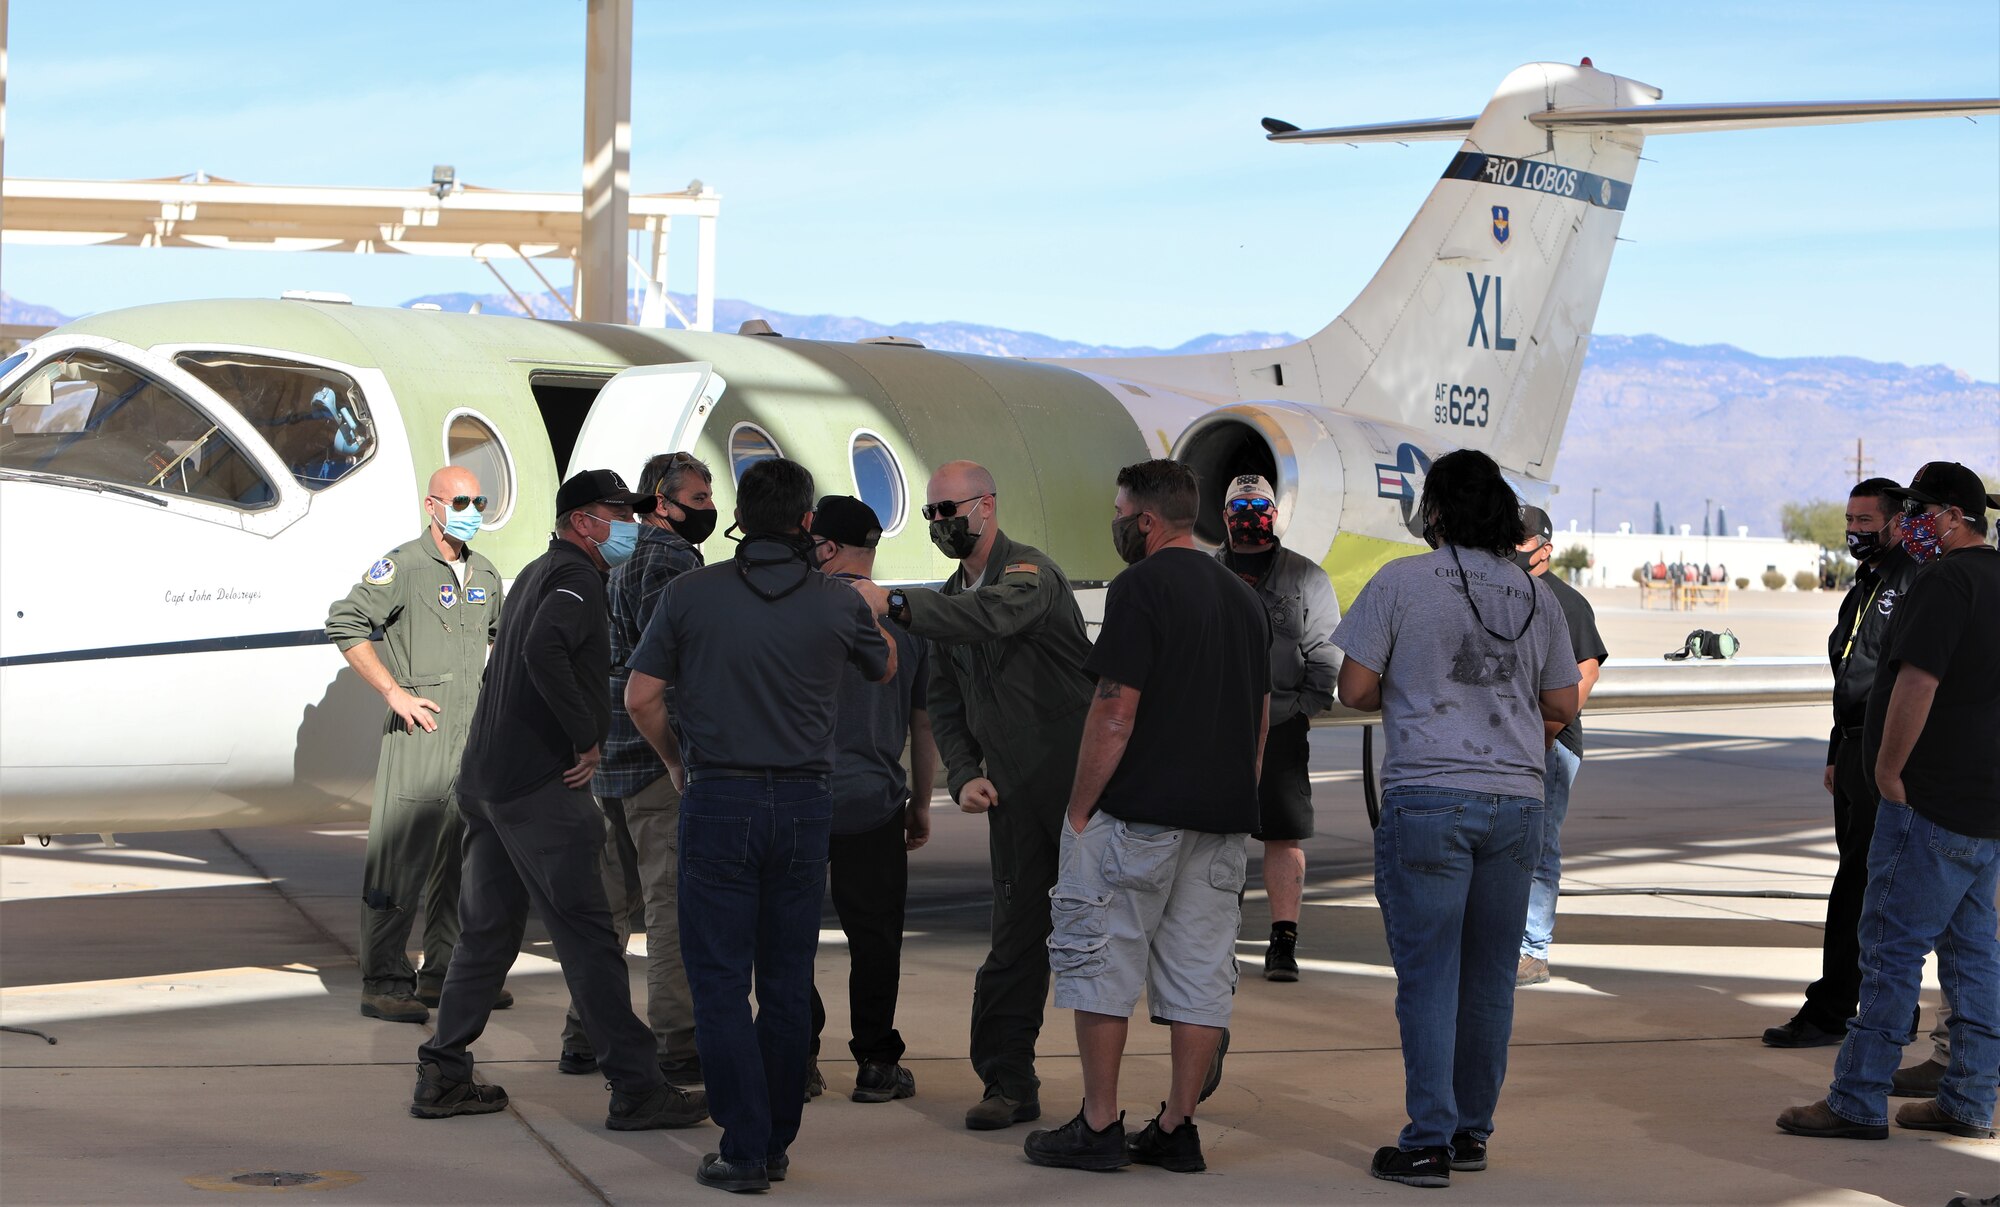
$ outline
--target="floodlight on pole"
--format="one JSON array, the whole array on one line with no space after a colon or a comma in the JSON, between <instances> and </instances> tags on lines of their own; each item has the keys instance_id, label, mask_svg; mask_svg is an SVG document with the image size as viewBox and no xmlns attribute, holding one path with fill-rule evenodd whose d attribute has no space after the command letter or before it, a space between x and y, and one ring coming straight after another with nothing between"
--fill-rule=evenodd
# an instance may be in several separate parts
<instances>
[{"instance_id":1,"label":"floodlight on pole","mask_svg":"<svg viewBox=\"0 0 2000 1207\"><path fill-rule=\"evenodd\" d=\"M447 164L434 165L431 178L432 192L441 200L454 190L456 183L455 167Z\"/></svg>"}]
</instances>

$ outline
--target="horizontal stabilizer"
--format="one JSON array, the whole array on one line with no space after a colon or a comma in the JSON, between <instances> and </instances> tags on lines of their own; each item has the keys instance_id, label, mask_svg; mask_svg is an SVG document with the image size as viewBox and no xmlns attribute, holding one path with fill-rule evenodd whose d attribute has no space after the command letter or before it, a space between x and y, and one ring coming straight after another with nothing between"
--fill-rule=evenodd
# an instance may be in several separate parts
<instances>
[{"instance_id":1,"label":"horizontal stabilizer","mask_svg":"<svg viewBox=\"0 0 2000 1207\"><path fill-rule=\"evenodd\" d=\"M1975 117L2000 114L2000 98L1972 99L1640 105L1614 108L1554 109L1529 115L1527 121L1542 129L1587 131L1626 128L1654 134L1819 125L1958 116ZM1472 129L1475 115L1305 130L1295 128L1266 134L1269 141L1291 143L1326 143L1407 142L1464 138Z\"/></svg>"}]
</instances>

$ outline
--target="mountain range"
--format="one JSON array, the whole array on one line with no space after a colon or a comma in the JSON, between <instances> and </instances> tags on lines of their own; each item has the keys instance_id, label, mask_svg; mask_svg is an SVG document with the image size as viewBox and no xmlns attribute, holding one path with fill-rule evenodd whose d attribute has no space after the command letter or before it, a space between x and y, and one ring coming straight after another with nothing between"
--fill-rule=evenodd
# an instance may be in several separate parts
<instances>
[{"instance_id":1,"label":"mountain range","mask_svg":"<svg viewBox=\"0 0 2000 1207\"><path fill-rule=\"evenodd\" d=\"M1626 521L1639 531L1650 530L1656 504L1669 530L1684 522L1700 532L1710 504L1726 511L1728 530L1747 525L1754 535L1776 535L1785 503L1842 498L1856 479L1857 439L1861 441L1862 473L1906 480L1925 460L1961 460L2000 485L2000 386L1942 366L1911 366L1845 357L1768 358L1724 344L1688 346L1657 336L1594 335L1552 479L1558 493L1548 508L1559 528L1589 526L1596 487L1595 523L1607 531ZM841 341L900 335L936 350L1034 358L1124 357L1276 347L1296 340L1289 333L1208 334L1168 347L1115 347L956 321L885 323L849 316L795 314L735 299L718 299L714 327L727 332L754 318L791 337ZM512 296L450 293L410 299L453 311L522 314ZM53 310L0 295L0 322L51 326L68 320ZM526 297L537 318L568 318L565 306L546 293ZM692 298L673 294L674 305L692 314Z\"/></svg>"}]
</instances>

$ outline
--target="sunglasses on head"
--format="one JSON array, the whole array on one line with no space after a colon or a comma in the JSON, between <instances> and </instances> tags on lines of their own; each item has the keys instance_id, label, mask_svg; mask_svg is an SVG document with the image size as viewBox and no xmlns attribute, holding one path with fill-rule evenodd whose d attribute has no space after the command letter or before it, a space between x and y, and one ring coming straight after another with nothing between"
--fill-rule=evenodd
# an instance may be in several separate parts
<instances>
[{"instance_id":1,"label":"sunglasses on head","mask_svg":"<svg viewBox=\"0 0 2000 1207\"><path fill-rule=\"evenodd\" d=\"M1227 503L1227 509L1233 513L1240 513L1246 511L1253 511L1261 514L1270 511L1274 504L1267 498L1255 497L1253 498L1239 498L1231 500Z\"/></svg>"},{"instance_id":2,"label":"sunglasses on head","mask_svg":"<svg viewBox=\"0 0 2000 1207\"><path fill-rule=\"evenodd\" d=\"M954 518L958 513L958 508L990 496L986 494L979 494L966 499L941 501L935 504L925 504L921 510L923 517L928 521Z\"/></svg>"},{"instance_id":3,"label":"sunglasses on head","mask_svg":"<svg viewBox=\"0 0 2000 1207\"><path fill-rule=\"evenodd\" d=\"M442 496L432 495L428 497L448 504L453 511L463 511L469 505L482 514L488 509L488 498L484 495L473 496L459 495L448 498Z\"/></svg>"}]
</instances>

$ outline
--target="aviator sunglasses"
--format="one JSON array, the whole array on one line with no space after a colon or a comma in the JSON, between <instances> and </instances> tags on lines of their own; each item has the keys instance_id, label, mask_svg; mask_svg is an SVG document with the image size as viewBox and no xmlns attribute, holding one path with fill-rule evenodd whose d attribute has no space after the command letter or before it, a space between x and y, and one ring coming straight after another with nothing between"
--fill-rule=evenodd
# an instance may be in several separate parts
<instances>
[{"instance_id":1,"label":"aviator sunglasses","mask_svg":"<svg viewBox=\"0 0 2000 1207\"><path fill-rule=\"evenodd\" d=\"M443 496L431 495L427 497L448 503L452 511L462 511L469 505L482 514L488 509L488 498L484 495L473 496L459 495L448 498Z\"/></svg>"},{"instance_id":2,"label":"aviator sunglasses","mask_svg":"<svg viewBox=\"0 0 2000 1207\"><path fill-rule=\"evenodd\" d=\"M1253 511L1259 514L1269 513L1273 505L1270 499L1259 497L1253 498L1241 498L1230 500L1226 507L1232 513L1240 513L1246 511Z\"/></svg>"},{"instance_id":3,"label":"aviator sunglasses","mask_svg":"<svg viewBox=\"0 0 2000 1207\"><path fill-rule=\"evenodd\" d=\"M1934 505L1912 497L1906 497L1901 501L1900 510L1903 517L1911 519L1917 518L1925 514L1928 508Z\"/></svg>"},{"instance_id":4,"label":"aviator sunglasses","mask_svg":"<svg viewBox=\"0 0 2000 1207\"><path fill-rule=\"evenodd\" d=\"M954 518L958 513L958 509L966 504L972 503L990 496L987 494L979 494L966 499L942 501L935 504L926 504L920 509L926 521Z\"/></svg>"}]
</instances>

